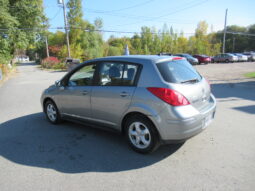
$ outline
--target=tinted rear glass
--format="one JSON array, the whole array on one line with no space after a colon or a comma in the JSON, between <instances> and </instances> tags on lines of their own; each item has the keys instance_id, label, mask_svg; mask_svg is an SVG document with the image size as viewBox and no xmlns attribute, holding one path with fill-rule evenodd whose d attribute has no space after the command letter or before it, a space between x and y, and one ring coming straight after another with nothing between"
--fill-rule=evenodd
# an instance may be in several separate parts
<instances>
[{"instance_id":1,"label":"tinted rear glass","mask_svg":"<svg viewBox=\"0 0 255 191\"><path fill-rule=\"evenodd\" d=\"M165 81L173 83L183 83L191 80L195 80L200 81L202 77L200 75L186 60L176 60L174 61L161 63L157 64L157 66L161 74Z\"/></svg>"}]
</instances>

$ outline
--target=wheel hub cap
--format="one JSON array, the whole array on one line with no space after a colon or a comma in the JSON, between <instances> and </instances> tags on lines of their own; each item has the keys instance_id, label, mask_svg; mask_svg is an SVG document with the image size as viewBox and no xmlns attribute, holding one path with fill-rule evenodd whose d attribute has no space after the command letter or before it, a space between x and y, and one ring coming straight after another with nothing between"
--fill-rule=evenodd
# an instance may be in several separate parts
<instances>
[{"instance_id":1,"label":"wheel hub cap","mask_svg":"<svg viewBox=\"0 0 255 191\"><path fill-rule=\"evenodd\" d=\"M147 127L143 123L139 122L135 122L131 124L129 128L129 137L133 145L138 148L142 149L146 148L150 145L151 141L151 136L149 131Z\"/></svg>"},{"instance_id":2,"label":"wheel hub cap","mask_svg":"<svg viewBox=\"0 0 255 191\"><path fill-rule=\"evenodd\" d=\"M47 115L51 121L55 121L57 116L57 113L55 108L52 104L48 104L47 107Z\"/></svg>"}]
</instances>

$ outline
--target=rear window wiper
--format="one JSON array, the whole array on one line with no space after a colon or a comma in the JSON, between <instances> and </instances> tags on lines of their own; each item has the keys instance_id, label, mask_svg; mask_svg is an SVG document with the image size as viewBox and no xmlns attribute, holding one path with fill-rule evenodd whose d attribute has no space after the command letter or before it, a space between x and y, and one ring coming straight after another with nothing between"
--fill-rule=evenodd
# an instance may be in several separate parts
<instances>
[{"instance_id":1,"label":"rear window wiper","mask_svg":"<svg viewBox=\"0 0 255 191\"><path fill-rule=\"evenodd\" d=\"M199 81L196 77L195 79L185 80L187 81L183 81L180 83L195 83Z\"/></svg>"}]
</instances>

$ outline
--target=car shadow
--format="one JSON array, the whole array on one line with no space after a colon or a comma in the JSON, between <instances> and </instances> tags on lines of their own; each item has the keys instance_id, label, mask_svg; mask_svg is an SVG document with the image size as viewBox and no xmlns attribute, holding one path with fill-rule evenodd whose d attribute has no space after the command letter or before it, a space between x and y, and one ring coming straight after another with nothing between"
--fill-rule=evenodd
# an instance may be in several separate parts
<instances>
[{"instance_id":1,"label":"car shadow","mask_svg":"<svg viewBox=\"0 0 255 191\"><path fill-rule=\"evenodd\" d=\"M234 107L233 109L237 110L251 114L255 114L255 105L249 105L251 106L246 106Z\"/></svg>"},{"instance_id":2,"label":"car shadow","mask_svg":"<svg viewBox=\"0 0 255 191\"><path fill-rule=\"evenodd\" d=\"M145 155L136 153L129 148L123 136L119 134L105 131L76 124L65 122L59 125L51 125L46 119L43 113L37 113L24 116L0 124L0 155L5 158L13 162L24 165L45 168L54 169L61 172L68 173L97 172L110 172L123 171L141 168L154 164L170 156L178 150L183 144L169 145L160 147L158 150L153 153Z\"/></svg>"},{"instance_id":3,"label":"car shadow","mask_svg":"<svg viewBox=\"0 0 255 191\"><path fill-rule=\"evenodd\" d=\"M228 102L234 102L242 100L246 100L255 101L255 81L253 80L254 81L238 82L235 83L231 82L223 83L211 84L212 93L214 94L217 99L219 103ZM250 114L255 114L255 105L246 105L248 106L233 107L232 109L244 112Z\"/></svg>"},{"instance_id":4,"label":"car shadow","mask_svg":"<svg viewBox=\"0 0 255 191\"><path fill-rule=\"evenodd\" d=\"M40 65L37 63L32 61L30 62L24 62L18 63L15 65L20 66L27 66Z\"/></svg>"},{"instance_id":5,"label":"car shadow","mask_svg":"<svg viewBox=\"0 0 255 191\"><path fill-rule=\"evenodd\" d=\"M65 69L61 70L58 70L50 71L50 73L65 73L69 72Z\"/></svg>"},{"instance_id":6,"label":"car shadow","mask_svg":"<svg viewBox=\"0 0 255 191\"><path fill-rule=\"evenodd\" d=\"M224 98L227 98L231 100L235 100L237 98L255 101L255 80L252 81L238 82L233 83L233 82L211 84L212 93L214 94L216 98L221 98L224 102Z\"/></svg>"}]
</instances>

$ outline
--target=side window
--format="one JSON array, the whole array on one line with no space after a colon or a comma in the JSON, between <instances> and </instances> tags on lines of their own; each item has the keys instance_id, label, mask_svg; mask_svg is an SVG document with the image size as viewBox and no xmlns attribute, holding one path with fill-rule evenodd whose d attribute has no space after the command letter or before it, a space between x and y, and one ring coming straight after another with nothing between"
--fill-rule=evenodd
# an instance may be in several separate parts
<instances>
[{"instance_id":1,"label":"side window","mask_svg":"<svg viewBox=\"0 0 255 191\"><path fill-rule=\"evenodd\" d=\"M136 73L137 75L138 66L136 65L127 64L126 63L125 68L123 75L123 85L130 86L134 85L135 81Z\"/></svg>"},{"instance_id":2,"label":"side window","mask_svg":"<svg viewBox=\"0 0 255 191\"><path fill-rule=\"evenodd\" d=\"M110 62L104 62L106 63L102 63L100 68L99 75L99 85L104 86L133 86L135 81L135 77L138 69L138 66L136 65L120 63Z\"/></svg>"},{"instance_id":3,"label":"side window","mask_svg":"<svg viewBox=\"0 0 255 191\"><path fill-rule=\"evenodd\" d=\"M68 83L68 86L88 86L92 85L93 78L95 71L95 64L93 65L87 65L81 68L70 76Z\"/></svg>"}]
</instances>

